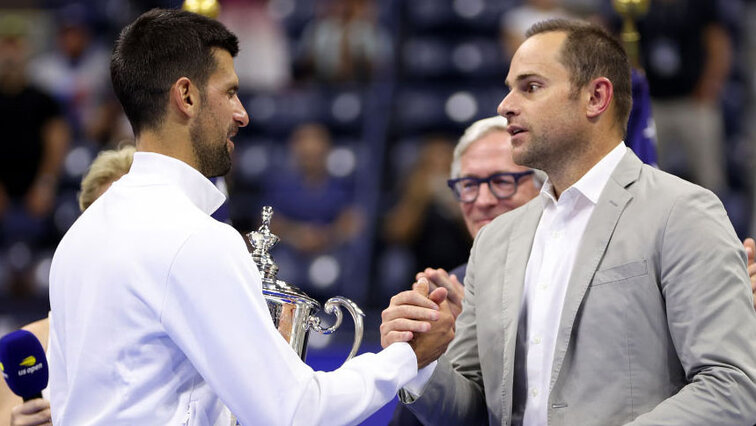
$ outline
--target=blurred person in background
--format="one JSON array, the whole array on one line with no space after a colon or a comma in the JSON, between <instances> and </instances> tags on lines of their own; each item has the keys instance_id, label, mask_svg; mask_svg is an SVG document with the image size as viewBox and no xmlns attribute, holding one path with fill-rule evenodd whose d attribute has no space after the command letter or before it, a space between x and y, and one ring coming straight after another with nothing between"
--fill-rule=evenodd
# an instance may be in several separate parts
<instances>
[{"instance_id":1,"label":"blurred person in background","mask_svg":"<svg viewBox=\"0 0 756 426\"><path fill-rule=\"evenodd\" d=\"M507 118L496 116L477 121L467 128L454 150L449 183L451 192L457 201L469 234L474 237L482 227L498 216L519 207L538 195L544 177L541 172L515 164L512 158L510 135L506 130ZM430 280L431 286L442 286L448 289L450 302L460 311L464 293L463 284L467 264L463 263L448 273L442 268L436 269L427 268L416 275L417 280L422 275ZM398 404L390 424L396 426L420 425L419 420L402 404Z\"/></svg>"},{"instance_id":2,"label":"blurred person in background","mask_svg":"<svg viewBox=\"0 0 756 426\"><path fill-rule=\"evenodd\" d=\"M391 41L388 32L379 23L376 16L376 3L372 0L328 0L322 4L319 16L315 17L305 28L300 39L295 63L298 77L302 79L313 78L318 81L330 83L349 82L367 82L381 66L387 65L392 53Z\"/></svg>"},{"instance_id":3,"label":"blurred person in background","mask_svg":"<svg viewBox=\"0 0 756 426\"><path fill-rule=\"evenodd\" d=\"M272 229L282 240L277 250L286 251L286 255L294 264L289 267L281 267L281 277L320 296L321 291L308 274L309 267L319 256L337 251L356 238L364 228L364 214L355 204L355 184L347 177L336 177L329 171L327 163L332 147L331 132L321 123L306 123L297 127L291 134L288 146L288 166L273 172L267 179L264 199L274 208L275 219L271 223ZM282 257L277 257L281 261L287 261Z\"/></svg>"},{"instance_id":4,"label":"blurred person in background","mask_svg":"<svg viewBox=\"0 0 756 426\"><path fill-rule=\"evenodd\" d=\"M288 87L291 81L291 60L289 48L289 43L285 30L278 19L271 14L271 0L223 0L219 20L239 37L240 43L246 47L240 51L236 61L240 84L248 90L257 91L274 91Z\"/></svg>"},{"instance_id":5,"label":"blurred person in background","mask_svg":"<svg viewBox=\"0 0 756 426\"><path fill-rule=\"evenodd\" d=\"M720 194L726 188L725 159L725 138L721 98L731 67L733 52L732 42L718 0L658 0L653 3L646 15L639 20L638 29L640 36L642 63L648 80L658 139L659 165L662 169L681 176Z\"/></svg>"},{"instance_id":6,"label":"blurred person in background","mask_svg":"<svg viewBox=\"0 0 756 426\"><path fill-rule=\"evenodd\" d=\"M454 142L445 136L433 134L426 137L421 146L418 156L401 186L398 201L386 212L382 226L382 239L393 249L405 247L412 257L401 281L403 283L410 282L414 272L420 268L431 265L449 270L464 262L468 258L471 230L466 229L465 219L454 196L447 185L449 174L449 166L452 162L454 150Z\"/></svg>"},{"instance_id":7,"label":"blurred person in background","mask_svg":"<svg viewBox=\"0 0 756 426\"><path fill-rule=\"evenodd\" d=\"M83 212L118 179L127 173L130 168L135 150L134 146L127 145L118 150L101 151L94 160L82 180L78 200L81 211ZM12 393L4 381L0 385L0 426L26 426L47 425L51 424L50 408L47 389L43 392L43 398L38 398L23 402L20 397ZM34 334L40 342L46 353L49 346L49 316L21 328Z\"/></svg>"},{"instance_id":8,"label":"blurred person in background","mask_svg":"<svg viewBox=\"0 0 756 426\"><path fill-rule=\"evenodd\" d=\"M82 213L109 188L112 183L120 179L123 175L127 174L132 164L135 148L133 145L126 145L117 150L111 150L101 151L94 160L90 166L88 172L83 176L78 201Z\"/></svg>"},{"instance_id":9,"label":"blurred person in background","mask_svg":"<svg viewBox=\"0 0 756 426\"><path fill-rule=\"evenodd\" d=\"M40 54L30 62L30 77L34 83L51 93L64 107L66 118L73 131L74 141L78 143L90 142L102 146L114 146L120 141L133 137L121 108L114 96L109 80L108 69L110 52L100 42L94 29L95 19L91 10L82 2L71 2L54 11L55 32L54 49Z\"/></svg>"},{"instance_id":10,"label":"blurred person in background","mask_svg":"<svg viewBox=\"0 0 756 426\"><path fill-rule=\"evenodd\" d=\"M30 52L27 36L29 22L19 15L5 14L0 17L0 131L2 138L0 146L0 255L9 261L11 289L14 293L25 294L31 291L30 264L9 260L13 257L8 251L28 251L46 243L52 232L50 220L56 198L63 160L67 152L71 133L59 106L52 97L29 81L27 73L27 62Z\"/></svg>"}]
</instances>

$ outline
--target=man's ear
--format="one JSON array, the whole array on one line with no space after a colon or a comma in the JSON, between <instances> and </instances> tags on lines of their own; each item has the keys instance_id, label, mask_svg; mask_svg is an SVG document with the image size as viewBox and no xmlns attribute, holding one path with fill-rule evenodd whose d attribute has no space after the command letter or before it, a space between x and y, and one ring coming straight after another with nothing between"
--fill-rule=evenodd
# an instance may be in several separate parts
<instances>
[{"instance_id":1,"label":"man's ear","mask_svg":"<svg viewBox=\"0 0 756 426\"><path fill-rule=\"evenodd\" d=\"M199 107L199 92L197 87L188 77L182 77L173 84L170 90L170 103L174 106L180 114L186 118L190 118L196 115L196 113Z\"/></svg>"},{"instance_id":2,"label":"man's ear","mask_svg":"<svg viewBox=\"0 0 756 426\"><path fill-rule=\"evenodd\" d=\"M592 119L597 118L609 108L613 97L613 86L610 80L604 77L600 77L593 80L588 84L587 89L590 96L586 110L587 118Z\"/></svg>"}]
</instances>

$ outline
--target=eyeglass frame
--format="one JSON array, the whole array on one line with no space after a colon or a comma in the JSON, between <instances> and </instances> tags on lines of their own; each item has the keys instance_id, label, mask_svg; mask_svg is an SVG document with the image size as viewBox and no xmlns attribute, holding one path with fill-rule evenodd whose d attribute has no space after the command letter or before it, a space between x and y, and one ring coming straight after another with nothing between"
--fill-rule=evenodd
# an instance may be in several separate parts
<instances>
[{"instance_id":1,"label":"eyeglass frame","mask_svg":"<svg viewBox=\"0 0 756 426\"><path fill-rule=\"evenodd\" d=\"M481 184L486 183L488 186L490 192L499 200L509 199L517 193L519 182L523 177L535 174L534 170L529 170L524 172L499 172L492 174L487 177L483 178L469 176L452 179L447 180L447 184L452 191L457 201L464 203L471 203L475 201L479 195ZM514 178L513 192L505 196L501 196L492 188L491 181L495 178L501 176L510 176ZM465 181L474 181L477 185L478 189L473 199L468 201L463 201L459 192L455 187L458 182Z\"/></svg>"}]
</instances>

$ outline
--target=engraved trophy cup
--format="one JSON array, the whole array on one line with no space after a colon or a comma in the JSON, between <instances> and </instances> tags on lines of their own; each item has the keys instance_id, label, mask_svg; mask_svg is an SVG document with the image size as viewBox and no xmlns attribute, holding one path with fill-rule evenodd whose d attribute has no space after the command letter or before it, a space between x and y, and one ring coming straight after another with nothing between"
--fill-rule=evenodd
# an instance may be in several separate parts
<instances>
[{"instance_id":1,"label":"engraved trophy cup","mask_svg":"<svg viewBox=\"0 0 756 426\"><path fill-rule=\"evenodd\" d=\"M342 324L342 312L340 307L344 307L351 315L355 324L355 335L353 344L347 360L351 359L356 353L363 337L363 312L354 302L346 298L338 296L330 298L324 305L324 312L335 315L335 322L329 327L323 327L317 314L321 307L319 303L294 286L277 279L278 268L268 251L279 241L279 237L271 233L269 227L273 212L272 207L264 206L262 212L262 224L258 230L248 233L247 237L253 247L252 256L262 276L262 290L274 324L280 333L302 360L305 360L308 337L311 330L324 334L332 334Z\"/></svg>"}]
</instances>

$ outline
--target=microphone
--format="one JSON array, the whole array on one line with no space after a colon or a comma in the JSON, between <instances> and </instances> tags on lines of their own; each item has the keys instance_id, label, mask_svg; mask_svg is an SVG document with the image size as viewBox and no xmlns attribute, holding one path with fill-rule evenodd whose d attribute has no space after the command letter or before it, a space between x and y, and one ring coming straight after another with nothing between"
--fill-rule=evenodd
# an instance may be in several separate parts
<instances>
[{"instance_id":1,"label":"microphone","mask_svg":"<svg viewBox=\"0 0 756 426\"><path fill-rule=\"evenodd\" d=\"M6 335L0 339L0 370L9 388L25 402L29 400L42 397L41 391L47 387L49 374L46 356L43 347L37 338L31 333L25 330L17 330Z\"/></svg>"}]
</instances>

